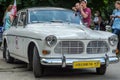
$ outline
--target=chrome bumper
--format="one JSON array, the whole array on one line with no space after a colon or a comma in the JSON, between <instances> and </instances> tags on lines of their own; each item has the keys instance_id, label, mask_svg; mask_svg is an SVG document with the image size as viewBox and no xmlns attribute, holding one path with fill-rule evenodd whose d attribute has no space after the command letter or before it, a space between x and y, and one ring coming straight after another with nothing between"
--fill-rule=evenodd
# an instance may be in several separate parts
<instances>
[{"instance_id":1,"label":"chrome bumper","mask_svg":"<svg viewBox=\"0 0 120 80\"><path fill-rule=\"evenodd\" d=\"M100 58L84 58L86 59L82 58L84 59L79 59L69 58L69 59L64 57L62 58L58 58L60 59L56 58L58 59L54 58L50 59L52 58L41 58L41 64L43 65L50 66L54 65L52 66L57 66L58 65L64 67L68 66L72 66L73 64L73 62L82 61L100 61L102 65L107 65L108 66L110 64L119 62L119 58L117 57L108 57L106 54L106 57Z\"/></svg>"}]
</instances>

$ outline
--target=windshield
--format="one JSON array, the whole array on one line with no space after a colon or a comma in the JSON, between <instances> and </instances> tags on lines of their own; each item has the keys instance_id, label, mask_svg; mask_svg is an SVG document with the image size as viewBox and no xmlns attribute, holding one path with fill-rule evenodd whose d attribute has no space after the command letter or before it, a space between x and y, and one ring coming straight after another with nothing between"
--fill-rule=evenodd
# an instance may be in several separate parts
<instances>
[{"instance_id":1,"label":"windshield","mask_svg":"<svg viewBox=\"0 0 120 80\"><path fill-rule=\"evenodd\" d=\"M52 22L63 23L67 23L65 22L70 23L80 24L80 19L79 15L75 15L75 12L68 10L32 10L34 11L30 11L29 16L29 23L35 23L48 22Z\"/></svg>"}]
</instances>

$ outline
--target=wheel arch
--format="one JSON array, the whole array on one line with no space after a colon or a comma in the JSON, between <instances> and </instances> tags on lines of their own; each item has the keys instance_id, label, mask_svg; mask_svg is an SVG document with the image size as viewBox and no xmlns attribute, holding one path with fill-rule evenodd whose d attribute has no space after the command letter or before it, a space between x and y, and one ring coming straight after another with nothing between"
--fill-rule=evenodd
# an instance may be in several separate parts
<instances>
[{"instance_id":1,"label":"wheel arch","mask_svg":"<svg viewBox=\"0 0 120 80\"><path fill-rule=\"evenodd\" d=\"M29 41L31 42L28 44L27 52L28 60L29 63L33 58L33 50L34 46L38 47L36 48L39 49L37 42L33 41ZM39 51L39 50L38 49L38 51ZM40 56L40 55L39 54L39 56Z\"/></svg>"},{"instance_id":2,"label":"wheel arch","mask_svg":"<svg viewBox=\"0 0 120 80\"><path fill-rule=\"evenodd\" d=\"M3 40L3 48L6 43L7 45L7 39L5 37Z\"/></svg>"},{"instance_id":3,"label":"wheel arch","mask_svg":"<svg viewBox=\"0 0 120 80\"><path fill-rule=\"evenodd\" d=\"M30 42L28 46L27 52L28 60L30 63L33 58L33 54L32 51L33 53L33 48L35 45L35 43L34 42Z\"/></svg>"},{"instance_id":4,"label":"wheel arch","mask_svg":"<svg viewBox=\"0 0 120 80\"><path fill-rule=\"evenodd\" d=\"M5 58L5 46L7 43L7 38L3 38L2 44L3 48L3 58Z\"/></svg>"},{"instance_id":5,"label":"wheel arch","mask_svg":"<svg viewBox=\"0 0 120 80\"><path fill-rule=\"evenodd\" d=\"M4 37L3 42L3 47L7 42L7 41Z\"/></svg>"}]
</instances>

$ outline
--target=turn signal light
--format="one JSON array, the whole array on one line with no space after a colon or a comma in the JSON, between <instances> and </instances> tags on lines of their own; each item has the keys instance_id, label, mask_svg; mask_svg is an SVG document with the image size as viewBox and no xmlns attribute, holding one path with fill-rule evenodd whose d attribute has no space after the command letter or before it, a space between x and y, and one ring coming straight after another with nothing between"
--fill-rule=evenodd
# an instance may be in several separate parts
<instances>
[{"instance_id":1,"label":"turn signal light","mask_svg":"<svg viewBox=\"0 0 120 80\"><path fill-rule=\"evenodd\" d=\"M116 53L118 56L119 52L119 51L120 50L116 49Z\"/></svg>"},{"instance_id":2,"label":"turn signal light","mask_svg":"<svg viewBox=\"0 0 120 80\"><path fill-rule=\"evenodd\" d=\"M43 55L47 55L50 54L50 51L46 50L43 50L42 53Z\"/></svg>"}]
</instances>

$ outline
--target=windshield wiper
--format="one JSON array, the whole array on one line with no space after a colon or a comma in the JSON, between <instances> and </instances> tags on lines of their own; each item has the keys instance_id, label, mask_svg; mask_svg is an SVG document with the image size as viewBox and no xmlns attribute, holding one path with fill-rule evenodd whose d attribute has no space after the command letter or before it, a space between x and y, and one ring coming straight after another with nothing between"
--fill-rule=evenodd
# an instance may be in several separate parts
<instances>
[{"instance_id":1,"label":"windshield wiper","mask_svg":"<svg viewBox=\"0 0 120 80\"><path fill-rule=\"evenodd\" d=\"M59 23L63 23L63 21L61 20L52 20L49 22Z\"/></svg>"}]
</instances>

